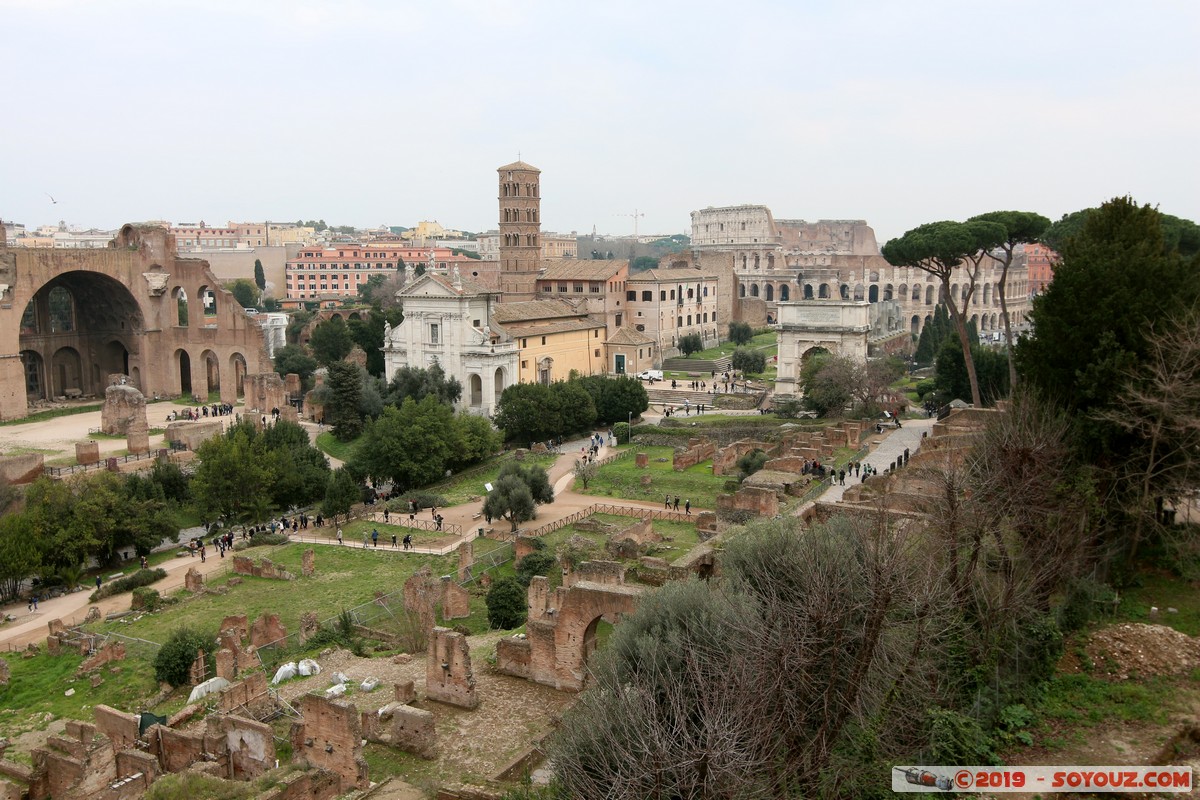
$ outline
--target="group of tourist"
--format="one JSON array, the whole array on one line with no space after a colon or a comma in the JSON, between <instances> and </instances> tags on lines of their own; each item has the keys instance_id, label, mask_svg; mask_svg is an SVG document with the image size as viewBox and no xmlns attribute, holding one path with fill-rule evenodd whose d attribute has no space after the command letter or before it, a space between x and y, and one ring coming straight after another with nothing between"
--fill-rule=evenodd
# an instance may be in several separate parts
<instances>
[{"instance_id":1,"label":"group of tourist","mask_svg":"<svg viewBox=\"0 0 1200 800\"><path fill-rule=\"evenodd\" d=\"M233 415L234 409L233 404L223 403L209 405L194 408L188 408L181 411L172 411L165 416L168 422L184 419L193 421L211 417L216 417Z\"/></svg>"},{"instance_id":2,"label":"group of tourist","mask_svg":"<svg viewBox=\"0 0 1200 800\"><path fill-rule=\"evenodd\" d=\"M680 498L677 494L674 497L672 502L672 495L666 495L664 507L667 510L671 510L678 511L680 506ZM690 498L684 502L685 514L690 515Z\"/></svg>"}]
</instances>

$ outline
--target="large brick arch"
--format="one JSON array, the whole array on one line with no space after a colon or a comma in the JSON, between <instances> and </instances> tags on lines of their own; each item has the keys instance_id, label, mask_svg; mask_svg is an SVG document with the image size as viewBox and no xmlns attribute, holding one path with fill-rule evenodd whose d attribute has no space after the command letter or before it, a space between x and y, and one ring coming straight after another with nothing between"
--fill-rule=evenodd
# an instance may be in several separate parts
<instances>
[{"instance_id":1,"label":"large brick arch","mask_svg":"<svg viewBox=\"0 0 1200 800\"><path fill-rule=\"evenodd\" d=\"M551 591L546 577L534 577L528 590L529 608L525 639L503 639L497 645L497 667L500 671L562 690L578 691L584 687L590 639L600 619L615 623L634 610L643 587L625 585L621 565L608 562L593 562L580 566L585 579L576 580L569 588L565 586Z\"/></svg>"},{"instance_id":2,"label":"large brick arch","mask_svg":"<svg viewBox=\"0 0 1200 800\"><path fill-rule=\"evenodd\" d=\"M102 396L110 374L126 374L148 398L172 396L180 393L179 352L187 353L192 388L208 386L205 353L210 351L218 364L228 364L235 353L245 358L247 373L270 371L262 329L247 317L204 260L177 257L173 236L160 227L125 225L106 249L9 248L0 240L0 394L0 419L20 418L28 413L27 381L33 380L33 398L76 394ZM74 330L50 330L49 293L60 286L74 297ZM216 294L216 314L204 315L200 291L207 286ZM237 380L221 380L221 401L236 402ZM179 325L178 289L183 289L189 304L188 326ZM32 300L34 325L22 329L22 317ZM67 357L72 349L78 356L78 371L67 380L66 369L75 363ZM54 354L65 353L55 363Z\"/></svg>"}]
</instances>

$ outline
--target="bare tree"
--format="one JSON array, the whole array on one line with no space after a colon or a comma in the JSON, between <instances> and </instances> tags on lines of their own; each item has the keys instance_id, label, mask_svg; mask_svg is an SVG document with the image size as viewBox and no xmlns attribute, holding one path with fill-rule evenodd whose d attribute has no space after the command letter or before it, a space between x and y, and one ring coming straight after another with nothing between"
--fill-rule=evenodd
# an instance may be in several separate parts
<instances>
[{"instance_id":1,"label":"bare tree","mask_svg":"<svg viewBox=\"0 0 1200 800\"><path fill-rule=\"evenodd\" d=\"M1126 386L1117 399L1117 407L1097 415L1135 437L1137 446L1121 461L1122 479L1136 489L1125 506L1134 523L1128 544L1127 557L1133 559L1149 528L1164 522L1163 508L1167 499L1178 502L1195 495L1197 479L1200 474L1200 309L1194 309L1183 318L1163 321L1149 336L1147 357L1128 372Z\"/></svg>"}]
</instances>

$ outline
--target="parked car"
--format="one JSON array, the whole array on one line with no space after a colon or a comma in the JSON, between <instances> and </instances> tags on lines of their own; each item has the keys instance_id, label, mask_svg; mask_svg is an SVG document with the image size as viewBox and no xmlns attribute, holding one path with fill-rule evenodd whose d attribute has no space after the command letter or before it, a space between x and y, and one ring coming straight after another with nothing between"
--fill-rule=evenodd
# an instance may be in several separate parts
<instances>
[{"instance_id":1,"label":"parked car","mask_svg":"<svg viewBox=\"0 0 1200 800\"><path fill-rule=\"evenodd\" d=\"M663 372L660 370L645 370L637 374L637 379L652 381L659 381L663 380Z\"/></svg>"}]
</instances>

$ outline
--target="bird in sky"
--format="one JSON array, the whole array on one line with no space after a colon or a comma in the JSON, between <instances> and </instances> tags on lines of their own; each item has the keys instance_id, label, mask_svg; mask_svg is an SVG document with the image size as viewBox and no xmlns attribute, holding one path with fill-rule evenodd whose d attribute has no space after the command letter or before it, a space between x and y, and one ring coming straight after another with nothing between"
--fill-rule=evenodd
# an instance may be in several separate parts
<instances>
[{"instance_id":1,"label":"bird in sky","mask_svg":"<svg viewBox=\"0 0 1200 800\"><path fill-rule=\"evenodd\" d=\"M53 204L57 204L58 201L51 195L48 192L47 195L50 199L52 203Z\"/></svg>"}]
</instances>

